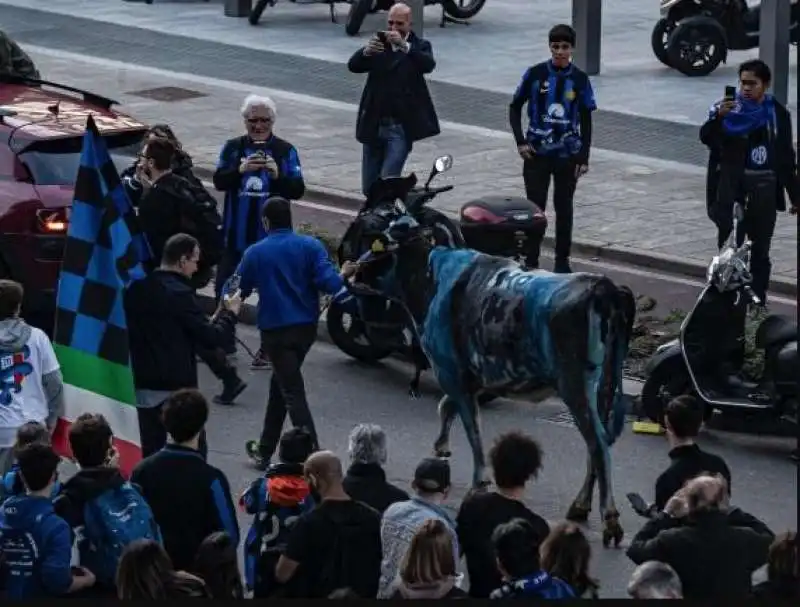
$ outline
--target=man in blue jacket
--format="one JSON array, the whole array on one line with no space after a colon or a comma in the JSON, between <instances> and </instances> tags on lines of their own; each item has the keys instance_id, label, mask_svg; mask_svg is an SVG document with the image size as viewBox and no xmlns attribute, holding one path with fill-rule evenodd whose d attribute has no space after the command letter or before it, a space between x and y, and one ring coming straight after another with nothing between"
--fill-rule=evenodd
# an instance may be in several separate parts
<instances>
[{"instance_id":1,"label":"man in blue jacket","mask_svg":"<svg viewBox=\"0 0 800 607\"><path fill-rule=\"evenodd\" d=\"M8 498L0 509L0 552L4 561L0 569L0 596L6 599L15 600L33 599L63 595L91 587L95 581L94 575L86 569L71 570L72 539L69 525L55 513L50 499L57 476L56 470L60 460L49 445L40 442L30 444L20 449L17 458L21 478L25 487L25 493Z\"/></svg>"},{"instance_id":2,"label":"man in blue jacket","mask_svg":"<svg viewBox=\"0 0 800 607\"><path fill-rule=\"evenodd\" d=\"M339 274L321 242L313 237L293 232L290 202L283 197L271 197L263 207L262 218L267 235L264 239L248 248L237 271L242 301L255 289L259 297L257 325L261 333L261 343L273 366L269 397L261 437L247 443L247 453L259 469L265 470L276 448L287 413L295 427L305 427L311 435L316 449L319 443L306 398L301 366L316 337L320 305L319 294L323 292L342 298L349 298L344 279L355 271L355 264L346 264Z\"/></svg>"}]
</instances>

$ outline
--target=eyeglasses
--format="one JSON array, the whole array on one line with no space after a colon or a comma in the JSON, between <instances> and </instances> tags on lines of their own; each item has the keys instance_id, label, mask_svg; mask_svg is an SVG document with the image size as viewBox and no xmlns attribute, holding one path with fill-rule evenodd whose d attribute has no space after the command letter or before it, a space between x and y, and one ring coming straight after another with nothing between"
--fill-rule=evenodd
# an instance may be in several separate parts
<instances>
[{"instance_id":1,"label":"eyeglasses","mask_svg":"<svg viewBox=\"0 0 800 607\"><path fill-rule=\"evenodd\" d=\"M252 125L259 124L259 123L268 124L272 122L272 118L257 117L255 118L249 118L248 117L247 122Z\"/></svg>"},{"instance_id":2,"label":"eyeglasses","mask_svg":"<svg viewBox=\"0 0 800 607\"><path fill-rule=\"evenodd\" d=\"M562 50L565 51L571 50L572 46L568 43L552 43L554 44L550 44L550 46L551 50L556 51Z\"/></svg>"},{"instance_id":3,"label":"eyeglasses","mask_svg":"<svg viewBox=\"0 0 800 607\"><path fill-rule=\"evenodd\" d=\"M405 21L387 20L387 25L392 26L402 26L406 24L406 22Z\"/></svg>"}]
</instances>

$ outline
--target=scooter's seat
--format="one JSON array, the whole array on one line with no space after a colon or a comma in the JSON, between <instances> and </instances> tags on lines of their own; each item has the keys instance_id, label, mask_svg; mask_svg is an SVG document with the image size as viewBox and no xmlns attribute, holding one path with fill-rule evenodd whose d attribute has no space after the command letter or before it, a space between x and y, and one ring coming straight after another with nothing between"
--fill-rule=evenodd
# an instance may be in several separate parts
<instances>
[{"instance_id":1,"label":"scooter's seat","mask_svg":"<svg viewBox=\"0 0 800 607\"><path fill-rule=\"evenodd\" d=\"M770 315L760 324L756 332L755 343L756 347L760 349L764 349L786 343L792 341L797 341L798 337L798 328L796 322L784 316L776 315Z\"/></svg>"}]
</instances>

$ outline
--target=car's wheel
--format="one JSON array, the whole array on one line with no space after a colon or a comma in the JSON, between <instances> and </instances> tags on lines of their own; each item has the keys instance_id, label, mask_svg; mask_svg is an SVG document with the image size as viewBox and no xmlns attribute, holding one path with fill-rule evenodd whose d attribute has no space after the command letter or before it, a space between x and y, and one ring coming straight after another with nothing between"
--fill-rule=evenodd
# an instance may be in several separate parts
<instances>
[{"instance_id":1,"label":"car's wheel","mask_svg":"<svg viewBox=\"0 0 800 607\"><path fill-rule=\"evenodd\" d=\"M382 347L372 344L366 335L363 323L360 319L347 313L341 306L335 303L331 303L327 310L326 324L331 340L341 351L355 359L364 362L377 362L389 356L394 350L389 347Z\"/></svg>"},{"instance_id":2,"label":"car's wheel","mask_svg":"<svg viewBox=\"0 0 800 607\"><path fill-rule=\"evenodd\" d=\"M373 0L352 0L345 25L345 31L347 35L354 36L358 34L365 18L371 12Z\"/></svg>"},{"instance_id":3,"label":"car's wheel","mask_svg":"<svg viewBox=\"0 0 800 607\"><path fill-rule=\"evenodd\" d=\"M669 36L667 46L668 65L676 69L687 76L694 77L706 76L713 72L725 58L727 53L726 43L723 33L715 26L708 24L678 25Z\"/></svg>"},{"instance_id":4,"label":"car's wheel","mask_svg":"<svg viewBox=\"0 0 800 607\"><path fill-rule=\"evenodd\" d=\"M469 19L475 16L484 6L486 0L442 0L442 5L446 13L456 19Z\"/></svg>"},{"instance_id":5,"label":"car's wheel","mask_svg":"<svg viewBox=\"0 0 800 607\"><path fill-rule=\"evenodd\" d=\"M673 21L662 18L655 25L651 37L651 44L653 52L657 59L663 64L671 68L669 61L667 50L668 40L671 33L674 29L676 25Z\"/></svg>"}]
</instances>

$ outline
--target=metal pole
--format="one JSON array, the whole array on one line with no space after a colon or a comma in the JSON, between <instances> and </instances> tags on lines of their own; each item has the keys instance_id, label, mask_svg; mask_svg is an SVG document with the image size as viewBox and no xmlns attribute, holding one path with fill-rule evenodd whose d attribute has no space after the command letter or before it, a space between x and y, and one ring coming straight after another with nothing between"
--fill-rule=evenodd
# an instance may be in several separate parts
<instances>
[{"instance_id":1,"label":"metal pole","mask_svg":"<svg viewBox=\"0 0 800 607\"><path fill-rule=\"evenodd\" d=\"M762 0L760 11L760 49L759 56L772 70L772 91L777 100L785 105L788 101L790 38L790 0Z\"/></svg>"},{"instance_id":2,"label":"metal pole","mask_svg":"<svg viewBox=\"0 0 800 607\"><path fill-rule=\"evenodd\" d=\"M424 0L404 0L404 3L408 5L411 9L412 29L417 36L421 38L423 37L424 23L424 12L425 4Z\"/></svg>"},{"instance_id":3,"label":"metal pole","mask_svg":"<svg viewBox=\"0 0 800 607\"><path fill-rule=\"evenodd\" d=\"M574 63L589 75L595 75L600 73L601 59L602 17L602 0L572 0L572 25L576 32L576 43L574 57Z\"/></svg>"}]
</instances>

